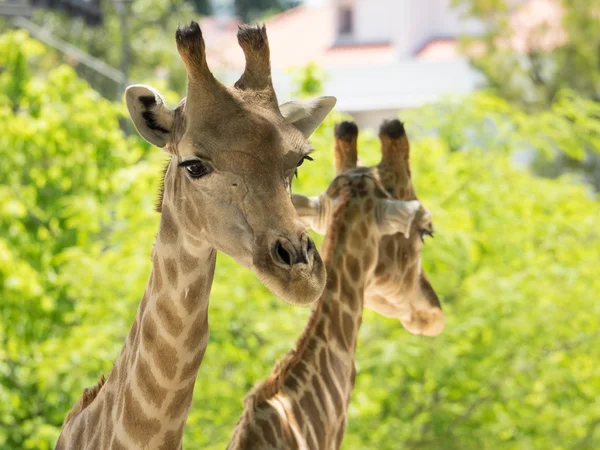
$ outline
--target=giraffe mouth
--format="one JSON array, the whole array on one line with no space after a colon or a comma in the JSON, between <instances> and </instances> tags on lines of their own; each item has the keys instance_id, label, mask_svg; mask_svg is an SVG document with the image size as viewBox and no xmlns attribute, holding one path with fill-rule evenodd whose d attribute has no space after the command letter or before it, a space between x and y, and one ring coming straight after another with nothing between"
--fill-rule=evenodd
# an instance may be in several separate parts
<instances>
[{"instance_id":1,"label":"giraffe mouth","mask_svg":"<svg viewBox=\"0 0 600 450\"><path fill-rule=\"evenodd\" d=\"M295 305L307 305L317 300L323 291L326 279L325 267L313 241L306 235L301 245L293 246L290 240L278 237L270 248L269 254L254 260L253 268L259 278L271 292L286 302Z\"/></svg>"}]
</instances>

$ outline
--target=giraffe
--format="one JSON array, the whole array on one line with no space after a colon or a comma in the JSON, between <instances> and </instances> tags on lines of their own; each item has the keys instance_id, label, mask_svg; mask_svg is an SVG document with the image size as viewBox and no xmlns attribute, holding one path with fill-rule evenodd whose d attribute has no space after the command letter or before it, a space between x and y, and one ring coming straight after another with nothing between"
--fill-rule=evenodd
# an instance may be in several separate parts
<instances>
[{"instance_id":1,"label":"giraffe","mask_svg":"<svg viewBox=\"0 0 600 450\"><path fill-rule=\"evenodd\" d=\"M424 283L419 253L423 243L422 237L433 233L431 215L416 199L398 200L384 187L384 180L408 185L408 141L402 124L397 119L383 124L380 130L383 157L381 165L370 168L356 168L356 141L358 130L355 124L345 121L336 127L335 164L338 175L323 195L311 198L295 196L294 202L301 216L317 231L327 233L321 251L328 271L326 287L320 299L314 304L307 324L295 347L275 367L268 379L256 386L244 401L244 411L234 430L228 450L255 449L282 449L311 450L340 448L346 428L347 412L355 377L355 349L364 305L381 312L379 300L373 306L370 293L375 291L376 297L387 295L393 298L388 305L397 305L402 297L405 302L418 298L419 321L408 320L410 331L434 336L443 330L443 316L437 296L428 283ZM398 171L401 166L404 170L394 175L384 173L388 170ZM383 312L391 316L391 306ZM389 247L398 254L389 255ZM425 310L430 313L425 324ZM429 309L424 308L421 302L428 303Z\"/></svg>"},{"instance_id":2,"label":"giraffe","mask_svg":"<svg viewBox=\"0 0 600 450\"><path fill-rule=\"evenodd\" d=\"M175 36L178 51L186 67L188 78L187 95L174 110L167 108L160 94L149 86L131 85L125 95L129 113L139 134L150 143L164 149L171 156L165 171L158 208L161 218L152 258L152 272L129 334L109 376L84 393L81 399L66 416L56 449L181 449L183 431L191 403L196 377L208 343L208 303L218 249L253 271L273 293L287 302L302 305L316 301L325 286L325 269L321 258L292 204L290 184L294 174L310 153L307 139L334 106L335 98L327 97L278 105L271 81L269 48L265 27L241 26L238 32L238 41L246 57L246 69L233 87L226 87L216 80L207 66L204 41L199 25L193 21L189 26L179 27Z\"/></svg>"}]
</instances>

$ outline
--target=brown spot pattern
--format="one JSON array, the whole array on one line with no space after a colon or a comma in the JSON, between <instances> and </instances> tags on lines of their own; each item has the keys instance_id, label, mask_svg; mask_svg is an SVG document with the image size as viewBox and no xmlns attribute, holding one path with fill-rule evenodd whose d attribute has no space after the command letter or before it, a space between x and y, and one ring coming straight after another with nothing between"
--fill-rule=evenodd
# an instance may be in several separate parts
<instances>
[{"instance_id":1,"label":"brown spot pattern","mask_svg":"<svg viewBox=\"0 0 600 450\"><path fill-rule=\"evenodd\" d=\"M296 421L296 422L301 429L303 429L304 425L304 417L302 412L297 402L293 402L293 404L292 408L294 417Z\"/></svg>"},{"instance_id":2,"label":"brown spot pattern","mask_svg":"<svg viewBox=\"0 0 600 450\"><path fill-rule=\"evenodd\" d=\"M209 331L207 315L205 311L200 311L198 318L193 325L185 341L185 344L188 349L192 351L201 348L205 348L208 342Z\"/></svg>"},{"instance_id":3,"label":"brown spot pattern","mask_svg":"<svg viewBox=\"0 0 600 450\"><path fill-rule=\"evenodd\" d=\"M136 313L136 316L132 325L129 332L128 339L129 343L133 346L134 343L136 339L138 332L138 317Z\"/></svg>"},{"instance_id":4,"label":"brown spot pattern","mask_svg":"<svg viewBox=\"0 0 600 450\"><path fill-rule=\"evenodd\" d=\"M188 313L192 313L195 309L199 303L199 301L206 287L206 277L200 276L197 280L190 285L187 293L183 292L181 296L181 302L185 308Z\"/></svg>"},{"instance_id":5,"label":"brown spot pattern","mask_svg":"<svg viewBox=\"0 0 600 450\"><path fill-rule=\"evenodd\" d=\"M277 447L277 441L275 436L274 431L269 422L267 421L262 420L259 424L262 432L262 435L265 439L268 445L270 445L273 447Z\"/></svg>"},{"instance_id":6,"label":"brown spot pattern","mask_svg":"<svg viewBox=\"0 0 600 450\"><path fill-rule=\"evenodd\" d=\"M291 391L294 392L296 391L299 385L297 379L296 381L296 377L291 374L290 374L285 378L284 382L284 386Z\"/></svg>"},{"instance_id":7,"label":"brown spot pattern","mask_svg":"<svg viewBox=\"0 0 600 450\"><path fill-rule=\"evenodd\" d=\"M160 239L164 244L170 245L176 243L178 238L178 231L177 227L170 210L166 205L163 205L162 210L160 228Z\"/></svg>"},{"instance_id":8,"label":"brown spot pattern","mask_svg":"<svg viewBox=\"0 0 600 450\"><path fill-rule=\"evenodd\" d=\"M313 375L311 379L311 384L314 391L317 402L320 403L320 408L326 412L327 403L324 392L321 386L321 384L317 375Z\"/></svg>"},{"instance_id":9,"label":"brown spot pattern","mask_svg":"<svg viewBox=\"0 0 600 450\"><path fill-rule=\"evenodd\" d=\"M151 439L157 434L160 429L160 421L149 417L145 413L139 402L134 397L130 388L127 388L125 395L125 404L122 421L125 430L131 438L139 444L139 447L147 447Z\"/></svg>"},{"instance_id":10,"label":"brown spot pattern","mask_svg":"<svg viewBox=\"0 0 600 450\"><path fill-rule=\"evenodd\" d=\"M167 394L167 389L162 387L156 379L152 371L150 366L143 358L139 358L137 362L135 372L139 388L147 401L155 406L155 407L160 408Z\"/></svg>"},{"instance_id":11,"label":"brown spot pattern","mask_svg":"<svg viewBox=\"0 0 600 450\"><path fill-rule=\"evenodd\" d=\"M332 402L338 415L341 412L342 408L342 397L334 381L334 374L331 367L330 367L326 356L332 354L325 349L323 349L320 356L321 367L320 368L320 372L326 388L327 392L329 392L332 398Z\"/></svg>"},{"instance_id":12,"label":"brown spot pattern","mask_svg":"<svg viewBox=\"0 0 600 450\"><path fill-rule=\"evenodd\" d=\"M345 263L346 269L348 273L353 281L358 281L360 274L361 269L359 260L353 256L347 253Z\"/></svg>"},{"instance_id":13,"label":"brown spot pattern","mask_svg":"<svg viewBox=\"0 0 600 450\"><path fill-rule=\"evenodd\" d=\"M171 336L177 337L180 335L184 327L183 321L179 316L177 312L177 308L174 302L168 296L163 294L158 297L157 302L157 313L163 326Z\"/></svg>"},{"instance_id":14,"label":"brown spot pattern","mask_svg":"<svg viewBox=\"0 0 600 450\"><path fill-rule=\"evenodd\" d=\"M329 334L328 338L336 340L342 349L346 349L346 344L344 340L342 335L342 331L340 321L340 311L337 302L333 302L331 306L332 308L331 314L329 316Z\"/></svg>"},{"instance_id":15,"label":"brown spot pattern","mask_svg":"<svg viewBox=\"0 0 600 450\"><path fill-rule=\"evenodd\" d=\"M126 446L121 443L116 436L113 436L113 438L110 445L110 449L113 450L128 450Z\"/></svg>"},{"instance_id":16,"label":"brown spot pattern","mask_svg":"<svg viewBox=\"0 0 600 450\"><path fill-rule=\"evenodd\" d=\"M367 239L369 235L369 230L368 226L366 222L363 222L360 226L361 236L362 234L363 239Z\"/></svg>"},{"instance_id":17,"label":"brown spot pattern","mask_svg":"<svg viewBox=\"0 0 600 450\"><path fill-rule=\"evenodd\" d=\"M187 363L183 366L180 378L182 381L192 376L195 376L202 361L205 352L205 348L203 348L198 350L196 354L191 361Z\"/></svg>"},{"instance_id":18,"label":"brown spot pattern","mask_svg":"<svg viewBox=\"0 0 600 450\"><path fill-rule=\"evenodd\" d=\"M343 312L343 325L344 335L346 339L346 341L347 339L349 348L352 344L350 341L354 335L355 328L354 327L354 320L352 315L347 312Z\"/></svg>"},{"instance_id":19,"label":"brown spot pattern","mask_svg":"<svg viewBox=\"0 0 600 450\"><path fill-rule=\"evenodd\" d=\"M174 396L167 410L167 413L172 419L176 419L182 416L183 413L189 409L191 402L193 394L194 384L195 380L193 380L188 386L177 391Z\"/></svg>"},{"instance_id":20,"label":"brown spot pattern","mask_svg":"<svg viewBox=\"0 0 600 450\"><path fill-rule=\"evenodd\" d=\"M155 258L153 262L153 272L152 276L153 284L153 292L156 293L160 293L162 289L162 277L159 260Z\"/></svg>"},{"instance_id":21,"label":"brown spot pattern","mask_svg":"<svg viewBox=\"0 0 600 450\"><path fill-rule=\"evenodd\" d=\"M114 426L113 423L112 416L114 401L114 394L111 392L107 392L105 397L107 405L111 405L111 408L105 408L103 412L103 420L105 424L105 427L103 431L105 438L112 435Z\"/></svg>"},{"instance_id":22,"label":"brown spot pattern","mask_svg":"<svg viewBox=\"0 0 600 450\"><path fill-rule=\"evenodd\" d=\"M186 274L197 268L199 265L199 259L195 257L190 254L183 248L180 252L180 266L182 273Z\"/></svg>"},{"instance_id":23,"label":"brown spot pattern","mask_svg":"<svg viewBox=\"0 0 600 450\"><path fill-rule=\"evenodd\" d=\"M313 427L314 433L312 437L318 439L323 438L325 434L324 423L322 423L319 412L319 409L316 404L313 395L311 391L306 391L303 397L300 402L301 406L309 419ZM318 442L314 442L314 447L310 448L322 448L323 442L322 441Z\"/></svg>"},{"instance_id":24,"label":"brown spot pattern","mask_svg":"<svg viewBox=\"0 0 600 450\"><path fill-rule=\"evenodd\" d=\"M153 358L154 362L164 376L169 379L173 379L176 373L178 361L176 349L160 336L158 332L157 327L153 319L147 313L142 322L142 337L145 349Z\"/></svg>"},{"instance_id":25,"label":"brown spot pattern","mask_svg":"<svg viewBox=\"0 0 600 450\"><path fill-rule=\"evenodd\" d=\"M165 269L170 286L174 289L177 287L178 277L178 270L177 265L174 259L170 258L166 258L164 261Z\"/></svg>"},{"instance_id":26,"label":"brown spot pattern","mask_svg":"<svg viewBox=\"0 0 600 450\"><path fill-rule=\"evenodd\" d=\"M176 450L181 448L181 442L183 433L183 429L185 425L185 421L177 430L168 431L165 435L163 442L158 450Z\"/></svg>"}]
</instances>

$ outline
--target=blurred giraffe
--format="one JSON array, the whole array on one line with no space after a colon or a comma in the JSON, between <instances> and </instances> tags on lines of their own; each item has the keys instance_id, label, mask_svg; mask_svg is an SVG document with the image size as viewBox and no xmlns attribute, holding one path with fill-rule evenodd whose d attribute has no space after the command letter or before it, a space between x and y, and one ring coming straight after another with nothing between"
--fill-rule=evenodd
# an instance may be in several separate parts
<instances>
[{"instance_id":1,"label":"blurred giraffe","mask_svg":"<svg viewBox=\"0 0 600 450\"><path fill-rule=\"evenodd\" d=\"M319 232L326 232L322 253L327 269L327 284L323 294L313 307L307 325L294 350L290 351L274 369L270 377L254 389L244 400L244 411L234 430L228 450L271 449L340 449L346 427L347 412L355 376L355 349L364 305L386 315L399 318L409 331L432 336L441 332L444 325L443 314L437 297L423 273L420 262L420 252L424 236L433 234L431 214L417 201L411 184L408 163L408 142L402 123L394 120L381 125L382 163L373 168L356 168L357 155L356 142L358 131L354 123L344 122L336 127L335 163L338 174L325 193L318 197L294 196L294 202L301 217Z\"/></svg>"},{"instance_id":2,"label":"blurred giraffe","mask_svg":"<svg viewBox=\"0 0 600 450\"><path fill-rule=\"evenodd\" d=\"M269 49L265 28L242 26L237 35L246 59L245 71L234 87L225 87L214 78L206 63L205 46L199 26L193 23L176 31L177 47L188 73L187 96L175 110L168 109L160 95L150 87L138 85L127 88L126 99L129 113L141 137L170 154L159 206L162 215L153 257L153 270L129 335L109 377L87 391L66 417L57 445L57 449L181 449L184 427L190 407L196 376L208 343L208 300L215 268L217 250L221 250L255 272L264 284L282 299L294 304L307 304L317 299L325 285L325 269L312 241L294 209L290 196L290 180L309 152L306 140L335 104L335 98L325 97L301 103L291 102L279 107L271 81Z\"/></svg>"}]
</instances>

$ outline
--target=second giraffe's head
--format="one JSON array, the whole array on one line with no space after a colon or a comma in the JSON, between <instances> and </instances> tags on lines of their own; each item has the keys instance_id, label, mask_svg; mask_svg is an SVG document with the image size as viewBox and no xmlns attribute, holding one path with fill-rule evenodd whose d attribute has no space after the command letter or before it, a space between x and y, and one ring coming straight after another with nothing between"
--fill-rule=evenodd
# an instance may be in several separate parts
<instances>
[{"instance_id":1,"label":"second giraffe's head","mask_svg":"<svg viewBox=\"0 0 600 450\"><path fill-rule=\"evenodd\" d=\"M380 130L382 161L377 167L357 167L357 143L358 129L354 123L344 122L336 126L335 166L338 174L327 190L321 196L309 198L295 195L293 199L302 219L320 233L337 233L336 239L327 239L330 248L324 248L327 263L347 272L346 281L363 278L362 286L335 286L340 282L334 271L330 271L327 289L339 289L345 297L353 298L356 289L364 289L364 305L385 316L399 319L410 333L434 336L444 329L444 316L437 296L422 267L420 253L425 237L433 235L432 215L416 198L412 184L409 162L409 145L403 124L396 119L383 124Z\"/></svg>"},{"instance_id":2,"label":"second giraffe's head","mask_svg":"<svg viewBox=\"0 0 600 450\"><path fill-rule=\"evenodd\" d=\"M309 157L308 138L335 105L335 98L328 97L302 102L292 102L279 106L272 84L268 41L265 28L242 26L238 33L238 40L247 61L243 74L233 87L226 87L213 76L207 64L204 40L198 24L193 22L188 26L178 29L176 35L177 48L187 70L188 78L187 97L174 109L167 108L161 96L152 88L142 85L130 86L126 92L127 107L137 130L144 139L169 153L171 158L165 173L163 193L159 207L162 213L161 229L166 221L178 230L178 242L189 252L197 251L205 243L229 255L241 264L252 269L266 286L282 299L295 304L307 304L317 299L325 284L325 268L314 244L296 213L290 198L291 180L299 166Z\"/></svg>"}]
</instances>

